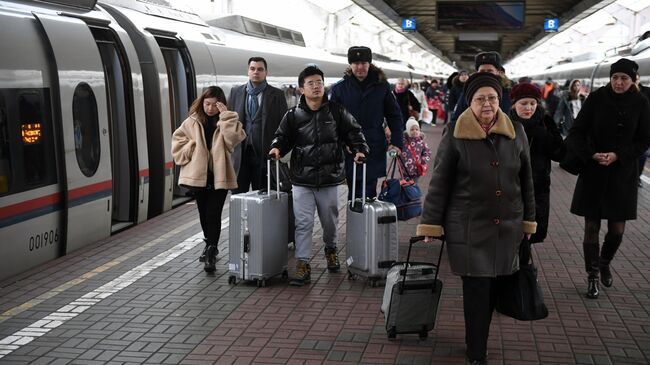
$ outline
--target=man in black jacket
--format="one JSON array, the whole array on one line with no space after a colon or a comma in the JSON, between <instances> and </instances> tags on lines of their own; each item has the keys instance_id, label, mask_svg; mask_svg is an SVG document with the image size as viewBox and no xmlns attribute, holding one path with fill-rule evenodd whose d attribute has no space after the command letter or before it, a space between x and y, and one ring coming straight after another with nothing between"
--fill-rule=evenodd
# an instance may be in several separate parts
<instances>
[{"instance_id":1,"label":"man in black jacket","mask_svg":"<svg viewBox=\"0 0 650 365\"><path fill-rule=\"evenodd\" d=\"M290 176L293 187L293 208L296 219L295 238L295 255L297 262L296 274L289 284L301 286L310 282L310 270L309 261L313 239L314 213L317 208L323 231L323 237L328 270L333 273L340 269L337 253L337 240L338 206L337 186L345 182L346 177L343 165L344 161L343 148L347 147L353 155L355 162L360 163L369 152L369 148L361 131L361 127L350 113L337 103L329 102L324 92L324 81L323 72L315 66L309 66L300 73L298 80L302 95L298 106L290 109L283 118L272 142L269 155L277 159L291 151Z\"/></svg>"}]
</instances>

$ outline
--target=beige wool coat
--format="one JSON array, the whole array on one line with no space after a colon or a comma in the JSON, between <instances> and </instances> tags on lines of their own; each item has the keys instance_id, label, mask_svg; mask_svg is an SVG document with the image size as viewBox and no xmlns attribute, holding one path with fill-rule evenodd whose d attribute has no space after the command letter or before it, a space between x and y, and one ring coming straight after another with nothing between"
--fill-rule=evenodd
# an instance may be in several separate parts
<instances>
[{"instance_id":1,"label":"beige wool coat","mask_svg":"<svg viewBox=\"0 0 650 365\"><path fill-rule=\"evenodd\" d=\"M212 148L208 151L204 133L203 126L194 114L187 118L173 134L172 139L172 154L175 164L180 165L179 184L194 187L203 187L207 186L208 166L212 167L214 178L213 184L215 189L237 189L237 177L231 159L232 152L236 146L246 138L246 134L236 112L225 111L220 113L213 139Z\"/></svg>"}]
</instances>

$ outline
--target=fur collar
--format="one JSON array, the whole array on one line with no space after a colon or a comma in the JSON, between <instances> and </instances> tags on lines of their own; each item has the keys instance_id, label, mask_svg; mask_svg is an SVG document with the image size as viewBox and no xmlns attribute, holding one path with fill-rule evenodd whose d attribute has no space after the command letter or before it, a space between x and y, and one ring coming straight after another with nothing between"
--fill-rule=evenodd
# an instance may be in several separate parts
<instances>
[{"instance_id":1,"label":"fur collar","mask_svg":"<svg viewBox=\"0 0 650 365\"><path fill-rule=\"evenodd\" d=\"M455 138L462 139L477 140L486 139L487 135L480 125L470 108L467 108L459 117L455 125L453 134ZM488 132L491 134L500 134L511 139L515 139L516 135L514 127L509 118L499 109L497 112L497 118L496 122Z\"/></svg>"},{"instance_id":2,"label":"fur collar","mask_svg":"<svg viewBox=\"0 0 650 365\"><path fill-rule=\"evenodd\" d=\"M387 77L383 70L383 69L380 68L371 63L370 64L370 65L367 78L371 81L376 82L381 82L379 83L387 82ZM355 77L354 76L352 72L351 67L348 67L345 72L345 76L351 77Z\"/></svg>"}]
</instances>

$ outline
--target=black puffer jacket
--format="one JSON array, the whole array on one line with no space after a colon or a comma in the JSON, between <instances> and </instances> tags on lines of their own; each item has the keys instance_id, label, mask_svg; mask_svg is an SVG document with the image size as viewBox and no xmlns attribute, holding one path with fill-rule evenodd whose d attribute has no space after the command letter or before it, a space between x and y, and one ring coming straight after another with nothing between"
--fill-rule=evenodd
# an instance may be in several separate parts
<instances>
[{"instance_id":1,"label":"black puffer jacket","mask_svg":"<svg viewBox=\"0 0 650 365\"><path fill-rule=\"evenodd\" d=\"M517 114L514 108L510 110L510 118L514 124L518 122L522 124L526 133L530 149L530 155L534 189L535 195L537 231L531 236L530 243L535 243L542 242L547 236L550 208L551 160L559 161L563 158L565 151L563 141L559 131L552 118L545 113L542 107L539 104L534 114L528 119L521 119Z\"/></svg>"},{"instance_id":2,"label":"black puffer jacket","mask_svg":"<svg viewBox=\"0 0 650 365\"><path fill-rule=\"evenodd\" d=\"M289 110L283 118L271 144L271 148L278 148L282 156L292 150L290 166L291 183L298 186L317 187L335 186L343 183L346 177L343 165L344 160L343 149L347 145L353 153L360 152L368 156L369 148L361 131L361 127L350 113L340 104L328 101L325 95L323 105L315 112L307 106L304 96L302 96L299 105Z\"/></svg>"}]
</instances>

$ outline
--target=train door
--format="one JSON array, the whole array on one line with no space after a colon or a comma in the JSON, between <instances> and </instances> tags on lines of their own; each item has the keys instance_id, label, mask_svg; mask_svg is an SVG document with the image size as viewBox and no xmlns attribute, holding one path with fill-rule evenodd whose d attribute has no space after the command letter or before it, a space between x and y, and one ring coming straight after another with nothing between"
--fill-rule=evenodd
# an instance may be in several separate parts
<instances>
[{"instance_id":1,"label":"train door","mask_svg":"<svg viewBox=\"0 0 650 365\"><path fill-rule=\"evenodd\" d=\"M176 33L163 31L156 29L147 29L155 37L164 58L167 74L169 93L169 99L171 130L176 130L187 117L189 108L191 104L196 97L196 80L192 61L189 53L183 41L176 37ZM180 168L179 166L174 165L173 184L173 198L172 205L176 206L183 203L188 200L187 195L187 190L178 186L178 180Z\"/></svg>"},{"instance_id":2,"label":"train door","mask_svg":"<svg viewBox=\"0 0 650 365\"><path fill-rule=\"evenodd\" d=\"M66 232L66 253L110 235L111 226L112 188L108 127L104 73L100 56L93 38L86 24L78 19L40 14L33 14L39 21L43 32L50 45L56 72L52 77L56 80L56 86L52 88L57 96L52 99L58 102L62 128L62 148L65 152L64 157L66 179L63 203L67 223Z\"/></svg>"},{"instance_id":3,"label":"train door","mask_svg":"<svg viewBox=\"0 0 650 365\"><path fill-rule=\"evenodd\" d=\"M138 201L138 172L136 150L136 136L134 118L132 89L128 62L116 36L108 27L90 27L100 53L105 73L106 88L108 107L108 114L111 157L112 187L112 231L114 232L134 224L136 220L135 214Z\"/></svg>"}]
</instances>

